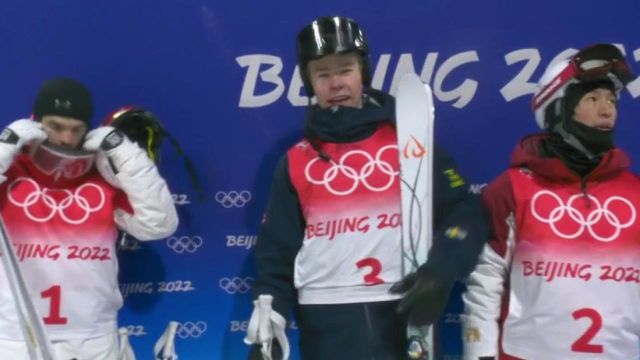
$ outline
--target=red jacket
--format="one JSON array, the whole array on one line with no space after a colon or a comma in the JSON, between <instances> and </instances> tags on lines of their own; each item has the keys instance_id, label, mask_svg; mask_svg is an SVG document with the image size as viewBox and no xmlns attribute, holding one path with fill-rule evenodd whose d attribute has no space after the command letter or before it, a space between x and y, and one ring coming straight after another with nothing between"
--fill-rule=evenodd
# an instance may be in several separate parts
<instances>
[{"instance_id":1,"label":"red jacket","mask_svg":"<svg viewBox=\"0 0 640 360\"><path fill-rule=\"evenodd\" d=\"M620 148L608 151L595 169L583 178L571 170L558 158L540 156L540 143L546 134L524 138L512 153L511 166L484 189L483 200L491 215L491 237L476 269L469 278L468 291L464 294L465 310L464 321L465 359L502 354L501 359L506 359L504 353L523 359L630 359L639 357L640 313L637 309L640 278L640 223L637 218L640 201L640 180L628 170L630 160Z\"/></svg>"}]
</instances>

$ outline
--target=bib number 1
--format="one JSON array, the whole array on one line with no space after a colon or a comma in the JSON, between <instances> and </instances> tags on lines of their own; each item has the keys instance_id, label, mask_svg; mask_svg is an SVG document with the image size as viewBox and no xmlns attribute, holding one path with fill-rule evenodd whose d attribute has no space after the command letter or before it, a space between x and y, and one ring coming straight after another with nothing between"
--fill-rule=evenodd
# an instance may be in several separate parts
<instances>
[{"instance_id":1,"label":"bib number 1","mask_svg":"<svg viewBox=\"0 0 640 360\"><path fill-rule=\"evenodd\" d=\"M60 313L61 311L61 285L55 285L41 292L40 294L43 299L50 298L49 314L43 318L44 323L48 325L62 325L67 324L68 320L66 317L62 317Z\"/></svg>"}]
</instances>

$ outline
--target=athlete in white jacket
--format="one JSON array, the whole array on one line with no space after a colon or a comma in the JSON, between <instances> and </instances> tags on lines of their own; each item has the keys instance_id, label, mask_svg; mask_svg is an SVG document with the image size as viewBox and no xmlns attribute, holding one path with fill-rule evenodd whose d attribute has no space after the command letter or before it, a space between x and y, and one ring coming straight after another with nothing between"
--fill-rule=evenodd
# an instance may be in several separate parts
<instances>
[{"instance_id":1,"label":"athlete in white jacket","mask_svg":"<svg viewBox=\"0 0 640 360\"><path fill-rule=\"evenodd\" d=\"M118 230L125 231L140 240L160 239L169 236L177 229L178 219L169 189L146 153L114 128L105 126L89 131L93 111L91 94L84 85L73 79L57 78L45 82L36 97L32 118L13 121L0 135L0 210L34 305L42 318L58 359L117 359L117 313L123 303L117 282L118 267L115 249ZM28 359L27 347L19 328L11 292L5 278L4 270L0 268L0 359Z\"/></svg>"}]
</instances>

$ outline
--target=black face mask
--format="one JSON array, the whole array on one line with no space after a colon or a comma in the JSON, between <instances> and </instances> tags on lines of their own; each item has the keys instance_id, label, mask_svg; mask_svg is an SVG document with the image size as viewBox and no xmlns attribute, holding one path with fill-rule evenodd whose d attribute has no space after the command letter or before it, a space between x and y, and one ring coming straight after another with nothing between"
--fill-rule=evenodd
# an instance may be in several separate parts
<instances>
[{"instance_id":1,"label":"black face mask","mask_svg":"<svg viewBox=\"0 0 640 360\"><path fill-rule=\"evenodd\" d=\"M543 144L543 155L557 157L563 160L566 165L579 175L584 176L591 172L600 162L605 152L613 148L613 131L605 131L593 128L578 122L572 119L566 119L560 123L556 124L551 132L552 136L547 139Z\"/></svg>"},{"instance_id":2,"label":"black face mask","mask_svg":"<svg viewBox=\"0 0 640 360\"><path fill-rule=\"evenodd\" d=\"M614 130L601 130L590 127L572 119L563 122L563 126L566 131L577 139L588 152L595 156L600 155L613 148L613 142Z\"/></svg>"},{"instance_id":3,"label":"black face mask","mask_svg":"<svg viewBox=\"0 0 640 360\"><path fill-rule=\"evenodd\" d=\"M562 107L560 112L556 114L557 118L551 130L561 136L565 142L582 154L588 159L600 158L607 151L613 148L613 131L605 131L590 127L579 122L574 119L574 111L578 104L585 94L596 89L601 88L607 89L611 91L615 91L614 84L609 80L602 80L593 82L576 84L572 85L567 88L565 97L562 102Z\"/></svg>"}]
</instances>

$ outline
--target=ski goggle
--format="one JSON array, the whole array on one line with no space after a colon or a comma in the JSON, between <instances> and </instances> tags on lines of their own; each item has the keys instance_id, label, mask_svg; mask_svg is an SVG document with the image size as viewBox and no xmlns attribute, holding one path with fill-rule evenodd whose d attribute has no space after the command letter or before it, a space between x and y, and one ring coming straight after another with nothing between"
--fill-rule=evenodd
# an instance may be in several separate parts
<instances>
[{"instance_id":1,"label":"ski goggle","mask_svg":"<svg viewBox=\"0 0 640 360\"><path fill-rule=\"evenodd\" d=\"M92 169L95 157L95 153L77 149L71 149L46 142L31 146L29 153L34 164L44 173L50 176L53 176L56 181L61 177L67 179L72 179L80 177L84 175Z\"/></svg>"},{"instance_id":2,"label":"ski goggle","mask_svg":"<svg viewBox=\"0 0 640 360\"><path fill-rule=\"evenodd\" d=\"M543 88L532 100L532 108L535 111L558 91L567 85L571 80L575 79L581 82L591 82L605 79L609 79L610 73L624 86L636 78L627 64L622 54L615 46L608 44L596 44L580 51L571 58L566 67Z\"/></svg>"}]
</instances>

